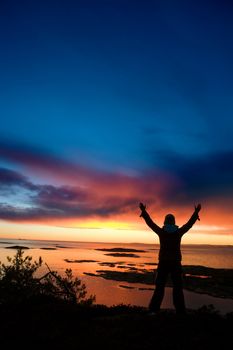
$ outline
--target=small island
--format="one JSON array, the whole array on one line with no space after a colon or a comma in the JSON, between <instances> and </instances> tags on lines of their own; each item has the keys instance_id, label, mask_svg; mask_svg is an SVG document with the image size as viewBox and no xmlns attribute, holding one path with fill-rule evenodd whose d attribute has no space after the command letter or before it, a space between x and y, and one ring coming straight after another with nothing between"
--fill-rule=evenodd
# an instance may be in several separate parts
<instances>
[{"instance_id":1,"label":"small island","mask_svg":"<svg viewBox=\"0 0 233 350\"><path fill-rule=\"evenodd\" d=\"M20 250L18 249L23 250L32 249L26 246L13 245L15 246L9 246L4 248L7 249L11 249Z\"/></svg>"},{"instance_id":2,"label":"small island","mask_svg":"<svg viewBox=\"0 0 233 350\"><path fill-rule=\"evenodd\" d=\"M53 247L42 247L39 249L46 250L57 250L57 248Z\"/></svg>"},{"instance_id":3,"label":"small island","mask_svg":"<svg viewBox=\"0 0 233 350\"><path fill-rule=\"evenodd\" d=\"M105 256L120 257L128 257L139 258L140 256L136 254L132 253L108 253L104 255L107 255Z\"/></svg>"},{"instance_id":4,"label":"small island","mask_svg":"<svg viewBox=\"0 0 233 350\"><path fill-rule=\"evenodd\" d=\"M100 248L94 249L98 251L113 252L132 252L143 253L147 251L143 250L142 250L130 248L124 248L118 247L120 248Z\"/></svg>"}]
</instances>

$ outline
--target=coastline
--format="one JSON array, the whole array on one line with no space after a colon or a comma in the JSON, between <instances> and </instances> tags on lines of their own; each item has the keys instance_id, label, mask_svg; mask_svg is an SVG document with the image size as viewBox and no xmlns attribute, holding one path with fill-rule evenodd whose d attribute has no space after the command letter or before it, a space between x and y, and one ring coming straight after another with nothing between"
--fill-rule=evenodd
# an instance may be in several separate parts
<instances>
[{"instance_id":1,"label":"coastline","mask_svg":"<svg viewBox=\"0 0 233 350\"><path fill-rule=\"evenodd\" d=\"M9 240L9 238L5 241L0 241L0 261L4 260L9 255L13 256L16 252L16 248L21 245L30 249L25 250L25 255L33 256L33 259L42 256L43 261L47 263L50 267L62 273L66 268L71 268L87 285L92 294L96 294L101 303L105 303L104 295L106 294L106 305L112 305L117 301L123 302L126 301L136 305L146 305L154 287L154 283L157 261L156 259L158 246L143 244L143 245L99 243L72 243L68 241L30 240ZM210 245L197 245L194 250L189 245L187 250L183 250L184 261L192 254L188 262L194 262L194 264L183 264L183 269L185 274L184 283L184 290L192 292L198 295L206 295L216 298L216 304L221 308L217 299L233 300L233 288L232 283L233 279L233 269L229 268L219 268L203 265L203 262L208 262L211 266L214 257L214 262L224 266L215 252L221 252L220 258L229 258L226 262L230 260L233 247L227 247L222 250L218 246L214 246L214 251ZM199 253L203 257L202 261L195 259ZM172 285L168 279L167 287L170 288ZM229 312L232 308L232 303L229 303ZM165 307L170 307L169 299ZM199 305L202 305L202 298L200 298ZM195 295L188 300L196 299ZM130 255L135 253L139 256ZM208 300L205 296L204 301ZM191 307L192 302L188 303Z\"/></svg>"}]
</instances>

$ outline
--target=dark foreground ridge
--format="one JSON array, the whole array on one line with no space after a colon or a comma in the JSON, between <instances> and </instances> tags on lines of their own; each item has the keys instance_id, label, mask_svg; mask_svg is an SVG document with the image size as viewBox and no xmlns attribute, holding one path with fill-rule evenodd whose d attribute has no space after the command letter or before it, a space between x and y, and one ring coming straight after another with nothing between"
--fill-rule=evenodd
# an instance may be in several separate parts
<instances>
[{"instance_id":1,"label":"dark foreground ridge","mask_svg":"<svg viewBox=\"0 0 233 350\"><path fill-rule=\"evenodd\" d=\"M60 275L46 264L47 272L39 278L36 273L43 263L41 258L33 262L30 256L25 257L22 249L18 249L16 255L12 258L8 258L8 265L0 263L0 298L1 332L0 344L3 349L21 348L28 349L90 349L94 350L99 349L123 350L134 349L142 350L153 349L183 349L194 350L232 349L232 339L233 313L222 315L209 306L204 306L198 310L188 310L187 315L176 315L173 310L163 310L156 315L149 315L147 308L125 305L118 305L111 307L94 304L95 297L87 294L86 287L79 278L74 276L71 269L66 269L64 274Z\"/></svg>"},{"instance_id":2,"label":"dark foreground ridge","mask_svg":"<svg viewBox=\"0 0 233 350\"><path fill-rule=\"evenodd\" d=\"M189 310L186 316L178 316L171 310L162 310L157 316L148 315L146 308L123 305L108 307L101 305L95 305L89 306L75 305L59 301L45 299L32 299L26 303L8 306L0 306L2 324L1 329L1 345L2 349L16 347L20 342L23 348L44 349L117 349L121 350L138 349L187 349L191 350L204 349L231 349L232 341L233 313L221 316L210 307L203 307L197 311Z\"/></svg>"}]
</instances>

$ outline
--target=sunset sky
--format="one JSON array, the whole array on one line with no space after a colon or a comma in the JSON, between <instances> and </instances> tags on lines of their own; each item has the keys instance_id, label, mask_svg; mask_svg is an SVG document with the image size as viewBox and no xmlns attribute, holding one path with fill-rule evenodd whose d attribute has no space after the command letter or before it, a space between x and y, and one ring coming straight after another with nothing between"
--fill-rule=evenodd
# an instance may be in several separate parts
<instances>
[{"instance_id":1,"label":"sunset sky","mask_svg":"<svg viewBox=\"0 0 233 350\"><path fill-rule=\"evenodd\" d=\"M61 0L0 1L0 116L0 237L65 240L156 243L157 239L140 217L139 202L147 204L148 211L158 225L162 225L165 213L174 213L179 226L188 220L196 204L202 203L201 219L183 239L183 243L233 244L233 65L233 4L229 1L133 0Z\"/></svg>"}]
</instances>

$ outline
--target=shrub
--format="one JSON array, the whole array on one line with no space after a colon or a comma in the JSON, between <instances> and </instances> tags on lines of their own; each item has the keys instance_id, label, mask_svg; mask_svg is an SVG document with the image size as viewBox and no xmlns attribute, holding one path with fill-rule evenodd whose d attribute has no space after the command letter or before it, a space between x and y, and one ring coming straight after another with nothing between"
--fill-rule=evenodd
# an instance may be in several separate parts
<instances>
[{"instance_id":1,"label":"shrub","mask_svg":"<svg viewBox=\"0 0 233 350\"><path fill-rule=\"evenodd\" d=\"M51 297L57 300L62 300L74 303L91 305L95 300L95 296L92 295L88 298L86 297L87 291L85 286L78 277L74 277L71 269L66 269L64 277L60 275L55 271L50 270L47 264L48 272L44 275L40 277L35 277L35 274L42 265L43 262L40 256L38 261L33 262L31 256L24 257L24 251L19 248L13 258L7 257L9 264L7 265L0 263L0 303L16 303L24 301L34 297L43 296Z\"/></svg>"}]
</instances>

